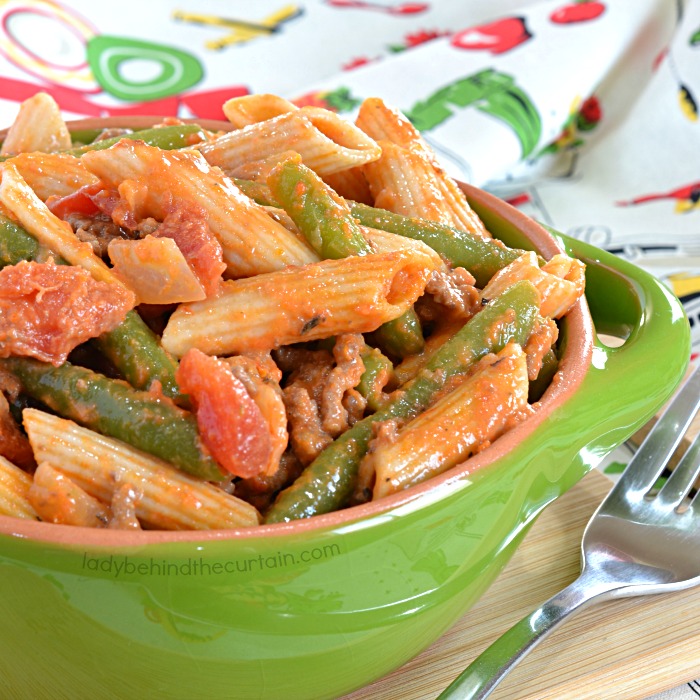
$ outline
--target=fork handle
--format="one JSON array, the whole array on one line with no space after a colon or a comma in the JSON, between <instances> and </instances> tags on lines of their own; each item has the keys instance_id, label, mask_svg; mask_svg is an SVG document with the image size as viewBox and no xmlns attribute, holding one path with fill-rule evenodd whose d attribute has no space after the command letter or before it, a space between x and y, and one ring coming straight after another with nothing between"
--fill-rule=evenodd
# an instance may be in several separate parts
<instances>
[{"instance_id":1,"label":"fork handle","mask_svg":"<svg viewBox=\"0 0 700 700\"><path fill-rule=\"evenodd\" d=\"M436 700L480 700L487 697L511 670L541 641L571 615L593 603L609 598L611 593L623 587L619 582L603 580L595 571L584 568L579 578L518 622L494 642L472 662L439 696Z\"/></svg>"}]
</instances>

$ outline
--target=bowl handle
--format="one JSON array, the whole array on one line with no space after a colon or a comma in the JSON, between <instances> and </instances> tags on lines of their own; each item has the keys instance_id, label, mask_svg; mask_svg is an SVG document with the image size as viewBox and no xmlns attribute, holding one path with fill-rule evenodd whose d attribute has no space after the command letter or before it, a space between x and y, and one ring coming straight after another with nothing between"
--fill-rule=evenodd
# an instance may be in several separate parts
<instances>
[{"instance_id":1,"label":"bowl handle","mask_svg":"<svg viewBox=\"0 0 700 700\"><path fill-rule=\"evenodd\" d=\"M593 404L599 413L604 413L595 445L604 452L625 440L657 412L686 374L691 352L690 326L681 302L666 286L655 277L621 258L577 239L549 230L567 252L586 263L586 296L598 335L591 367L575 399ZM617 338L616 348L607 343L601 336L610 335Z\"/></svg>"}]
</instances>

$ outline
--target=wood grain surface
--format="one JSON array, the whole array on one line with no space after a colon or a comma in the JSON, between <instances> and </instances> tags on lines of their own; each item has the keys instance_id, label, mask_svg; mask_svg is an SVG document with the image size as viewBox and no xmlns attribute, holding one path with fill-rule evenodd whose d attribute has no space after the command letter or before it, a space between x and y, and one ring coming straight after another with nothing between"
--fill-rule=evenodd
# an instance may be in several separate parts
<instances>
[{"instance_id":1,"label":"wood grain surface","mask_svg":"<svg viewBox=\"0 0 700 700\"><path fill-rule=\"evenodd\" d=\"M677 686L700 676L700 587L688 591L601 603L575 616L541 643L503 682L492 695L493 700L641 700L657 692ZM583 530L590 516L609 490L611 483L600 471L594 471L544 511L502 574L479 602L446 634L420 655L392 674L359 691L346 696L345 700L432 700L490 643L517 621L576 578L579 572L579 547Z\"/></svg>"}]
</instances>

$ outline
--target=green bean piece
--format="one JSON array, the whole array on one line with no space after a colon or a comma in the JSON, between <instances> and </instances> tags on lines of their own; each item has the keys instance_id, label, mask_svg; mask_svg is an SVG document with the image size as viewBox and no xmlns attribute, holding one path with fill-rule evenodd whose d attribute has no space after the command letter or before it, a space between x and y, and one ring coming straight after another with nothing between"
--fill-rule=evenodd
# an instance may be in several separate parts
<instances>
[{"instance_id":1,"label":"green bean piece","mask_svg":"<svg viewBox=\"0 0 700 700\"><path fill-rule=\"evenodd\" d=\"M164 395L183 405L187 404L186 397L180 392L175 380L176 362L161 346L157 337L144 322L135 310L128 312L124 320L118 327L96 338L94 342L102 353L131 385L138 389L148 389L154 381L159 381ZM43 261L49 256L50 252L28 233L8 219L0 215L0 268L27 260ZM54 261L59 264L68 264L58 256Z\"/></svg>"},{"instance_id":2,"label":"green bean piece","mask_svg":"<svg viewBox=\"0 0 700 700\"><path fill-rule=\"evenodd\" d=\"M455 267L464 267L474 276L479 287L485 286L493 274L519 257L523 251L509 248L496 239L487 240L466 231L416 217L409 217L348 200L347 204L353 217L363 226L382 230L424 242ZM236 183L245 194L258 203L267 206L282 206L271 189L260 183L237 179Z\"/></svg>"},{"instance_id":3,"label":"green bean piece","mask_svg":"<svg viewBox=\"0 0 700 700\"><path fill-rule=\"evenodd\" d=\"M273 195L268 185L256 181L238 178L231 178L235 185L248 197L261 206L266 206L282 208L280 203Z\"/></svg>"},{"instance_id":4,"label":"green bean piece","mask_svg":"<svg viewBox=\"0 0 700 700\"><path fill-rule=\"evenodd\" d=\"M124 138L142 141L149 145L168 150L184 148L207 139L201 127L195 124L185 124L159 127L135 131L131 133L97 141L65 151L71 155L80 156L89 151L106 149L114 145Z\"/></svg>"},{"instance_id":5,"label":"green bean piece","mask_svg":"<svg viewBox=\"0 0 700 700\"><path fill-rule=\"evenodd\" d=\"M0 215L0 269L5 266L14 265L24 260L28 260L32 261L41 259L44 251L37 240L5 216Z\"/></svg>"},{"instance_id":6,"label":"green bean piece","mask_svg":"<svg viewBox=\"0 0 700 700\"><path fill-rule=\"evenodd\" d=\"M103 133L103 129L96 128L94 129L89 129L71 130L70 134L73 147L78 147L92 143L97 138Z\"/></svg>"},{"instance_id":7,"label":"green bean piece","mask_svg":"<svg viewBox=\"0 0 700 700\"><path fill-rule=\"evenodd\" d=\"M542 362L542 366L536 378L529 383L528 402L533 403L540 399L551 382L558 368L559 360L554 350L550 349L544 356Z\"/></svg>"},{"instance_id":8,"label":"green bean piece","mask_svg":"<svg viewBox=\"0 0 700 700\"><path fill-rule=\"evenodd\" d=\"M370 254L372 249L352 215L347 203L312 170L303 164L292 161L284 161L273 169L267 179L267 184L274 200L279 202L317 253L324 259L338 259L354 255ZM423 350L424 342L420 322L414 310L410 309L400 317L384 324L376 331L376 341L385 352L400 359Z\"/></svg>"},{"instance_id":9,"label":"green bean piece","mask_svg":"<svg viewBox=\"0 0 700 700\"><path fill-rule=\"evenodd\" d=\"M103 355L112 362L124 378L136 389L147 389L156 381L160 382L163 394L181 405L187 405L187 399L180 391L175 378L178 363L160 344L159 339L134 309L127 313L123 322L112 330L94 339L94 343Z\"/></svg>"},{"instance_id":10,"label":"green bean piece","mask_svg":"<svg viewBox=\"0 0 700 700\"><path fill-rule=\"evenodd\" d=\"M273 169L267 179L267 184L273 196L281 205L289 215L313 248L324 259L339 259L354 255L364 255L372 253L372 249L362 234L361 229L352 216L346 202L321 180L315 172L301 163L285 160Z\"/></svg>"},{"instance_id":11,"label":"green bean piece","mask_svg":"<svg viewBox=\"0 0 700 700\"><path fill-rule=\"evenodd\" d=\"M386 231L424 242L455 267L464 267L474 276L479 287L483 287L495 273L522 255L523 251L509 248L496 239L485 239L465 231L438 223L415 217L409 217L354 202L348 202L353 215L362 225Z\"/></svg>"},{"instance_id":12,"label":"green bean piece","mask_svg":"<svg viewBox=\"0 0 700 700\"><path fill-rule=\"evenodd\" d=\"M393 375L393 363L377 348L366 346L365 350L360 354L364 364L364 370L356 389L366 400L368 408L375 413L383 406L385 396L383 392L386 386L391 383Z\"/></svg>"},{"instance_id":13,"label":"green bean piece","mask_svg":"<svg viewBox=\"0 0 700 700\"><path fill-rule=\"evenodd\" d=\"M17 378L24 393L39 401L57 414L102 434L116 438L172 464L183 471L206 480L223 480L225 475L202 442L199 434L195 417L174 405L170 400L157 397L148 392L136 390L124 381L111 379L85 368L65 363L59 367L28 358L11 357L0 361L0 366Z\"/></svg>"},{"instance_id":14,"label":"green bean piece","mask_svg":"<svg viewBox=\"0 0 700 700\"><path fill-rule=\"evenodd\" d=\"M400 360L412 355L419 353L424 349L425 343L419 318L415 310L411 308L398 317L381 325L377 330L372 333L372 342L378 346L385 353L391 357Z\"/></svg>"},{"instance_id":15,"label":"green bean piece","mask_svg":"<svg viewBox=\"0 0 700 700\"><path fill-rule=\"evenodd\" d=\"M427 408L436 394L454 376L464 372L485 354L498 352L511 341L524 345L539 314L539 293L530 281L520 281L489 302L431 357L423 370L413 379L400 388L393 399L380 410L358 422L338 438L317 457L291 486L281 492L265 518L268 523L290 521L336 510L346 505L354 487L360 462L367 451L374 423L394 418L411 419Z\"/></svg>"}]
</instances>

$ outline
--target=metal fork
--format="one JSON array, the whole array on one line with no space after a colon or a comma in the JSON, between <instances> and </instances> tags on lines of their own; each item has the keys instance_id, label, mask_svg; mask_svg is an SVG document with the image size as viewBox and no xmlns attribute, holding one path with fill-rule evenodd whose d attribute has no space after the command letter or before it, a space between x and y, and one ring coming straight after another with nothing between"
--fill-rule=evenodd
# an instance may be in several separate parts
<instances>
[{"instance_id":1,"label":"metal fork","mask_svg":"<svg viewBox=\"0 0 700 700\"><path fill-rule=\"evenodd\" d=\"M581 548L581 574L577 579L511 628L488 648L439 696L438 700L478 700L488 697L505 676L545 637L571 615L594 603L612 599L675 591L700 585L700 496L690 493L700 473L700 434L696 438L663 486L655 494L654 487L700 407L700 366L691 375L646 438L611 491L592 516L584 531Z\"/></svg>"}]
</instances>

